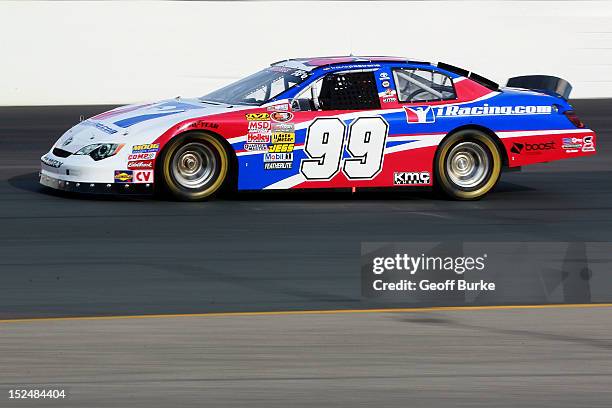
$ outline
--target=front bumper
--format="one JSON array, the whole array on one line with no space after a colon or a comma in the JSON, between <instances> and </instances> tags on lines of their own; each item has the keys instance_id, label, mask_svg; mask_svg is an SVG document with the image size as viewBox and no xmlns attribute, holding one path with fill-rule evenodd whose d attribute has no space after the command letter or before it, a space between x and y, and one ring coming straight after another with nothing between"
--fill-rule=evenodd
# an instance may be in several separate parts
<instances>
[{"instance_id":1,"label":"front bumper","mask_svg":"<svg viewBox=\"0 0 612 408\"><path fill-rule=\"evenodd\" d=\"M114 157L95 163L90 157L72 155L68 157L55 156L51 151L41 158L40 184L53 189L70 192L97 194L150 194L154 192L154 184L152 179L150 183L134 182L116 182L114 175L115 170L120 171L129 171L123 170L125 161L120 157Z\"/></svg>"},{"instance_id":2,"label":"front bumper","mask_svg":"<svg viewBox=\"0 0 612 408\"><path fill-rule=\"evenodd\" d=\"M154 194L154 184L114 183L87 183L63 180L52 176L46 175L41 170L39 183L42 185L57 190L76 193L97 194L128 194L143 195Z\"/></svg>"}]
</instances>

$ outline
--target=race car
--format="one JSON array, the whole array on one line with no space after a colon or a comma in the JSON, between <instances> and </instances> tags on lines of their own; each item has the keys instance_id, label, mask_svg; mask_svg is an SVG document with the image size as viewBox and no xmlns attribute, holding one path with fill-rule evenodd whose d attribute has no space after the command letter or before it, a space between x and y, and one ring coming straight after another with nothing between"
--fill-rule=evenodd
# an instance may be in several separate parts
<instances>
[{"instance_id":1,"label":"race car","mask_svg":"<svg viewBox=\"0 0 612 408\"><path fill-rule=\"evenodd\" d=\"M93 193L148 192L166 193L180 200L205 200L227 190L402 188L434 188L457 200L480 199L496 185L503 169L517 169L524 165L596 154L596 135L581 122L568 102L571 85L562 79L550 76L534 75L511 78L505 88L473 72L444 63L432 63L396 57L358 57L350 56L289 59L274 63L265 69L199 98L189 99L179 98L153 103L120 107L82 121L62 135L49 152L41 158L40 182L45 186L62 190Z\"/></svg>"}]
</instances>

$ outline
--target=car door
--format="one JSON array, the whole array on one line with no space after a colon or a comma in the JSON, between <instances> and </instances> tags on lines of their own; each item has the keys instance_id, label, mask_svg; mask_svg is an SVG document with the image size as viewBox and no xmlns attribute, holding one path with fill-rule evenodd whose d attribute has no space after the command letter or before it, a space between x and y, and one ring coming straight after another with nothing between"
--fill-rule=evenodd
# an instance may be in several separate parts
<instances>
[{"instance_id":1,"label":"car door","mask_svg":"<svg viewBox=\"0 0 612 408\"><path fill-rule=\"evenodd\" d=\"M389 128L388 124L381 114L381 104L374 70L361 70L357 71L344 71L330 73L318 80L292 103L296 122L307 122L307 126L303 148L304 154L299 163L299 171L306 181L301 187L347 187L376 185L376 178L383 168L384 151Z\"/></svg>"},{"instance_id":2,"label":"car door","mask_svg":"<svg viewBox=\"0 0 612 408\"><path fill-rule=\"evenodd\" d=\"M385 116L391 128L388 139L385 161L389 168L388 179L392 179L393 186L430 186L433 182L433 170L432 165L438 144L448 129L443 121L436 117L437 106L452 103L456 98L453 80L448 76L430 67L416 67L404 66L395 67L390 70L396 109L394 113Z\"/></svg>"}]
</instances>

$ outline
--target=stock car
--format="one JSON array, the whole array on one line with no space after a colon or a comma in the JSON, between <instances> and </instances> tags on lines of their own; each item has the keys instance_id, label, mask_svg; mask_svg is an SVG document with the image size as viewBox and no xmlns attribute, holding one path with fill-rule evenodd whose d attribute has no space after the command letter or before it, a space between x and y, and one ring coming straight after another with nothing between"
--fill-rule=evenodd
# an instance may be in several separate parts
<instances>
[{"instance_id":1,"label":"stock car","mask_svg":"<svg viewBox=\"0 0 612 408\"><path fill-rule=\"evenodd\" d=\"M582 123L567 100L572 87L567 81L553 76L531 75L511 78L505 87L472 72L444 63L432 63L395 57L358 57L351 56L290 59L274 63L265 69L199 98L179 98L152 103L119 107L82 121L64 133L42 158L40 181L42 185L61 190L98 193L147 192L165 193L181 200L210 199L222 190L321 189L401 188L410 187L435 188L456 200L480 199L496 185L503 169L517 169L525 165L596 154L596 134Z\"/></svg>"}]
</instances>

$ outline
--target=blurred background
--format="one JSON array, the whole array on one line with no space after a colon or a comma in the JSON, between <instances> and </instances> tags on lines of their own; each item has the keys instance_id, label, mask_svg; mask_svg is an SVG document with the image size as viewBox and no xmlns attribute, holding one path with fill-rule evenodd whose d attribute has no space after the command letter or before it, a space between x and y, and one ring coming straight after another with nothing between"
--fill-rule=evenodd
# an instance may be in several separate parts
<instances>
[{"instance_id":1,"label":"blurred background","mask_svg":"<svg viewBox=\"0 0 612 408\"><path fill-rule=\"evenodd\" d=\"M50 2L0 2L0 106L117 104L183 96L201 95L281 59L304 56L335 55L396 55L431 61L442 61L467 68L504 84L508 77L524 74L549 74L565 78L575 87L571 98L599 98L612 97L612 3L605 1L430 1L353 2L349 1L193 2L110 2L82 1Z\"/></svg>"}]
</instances>

